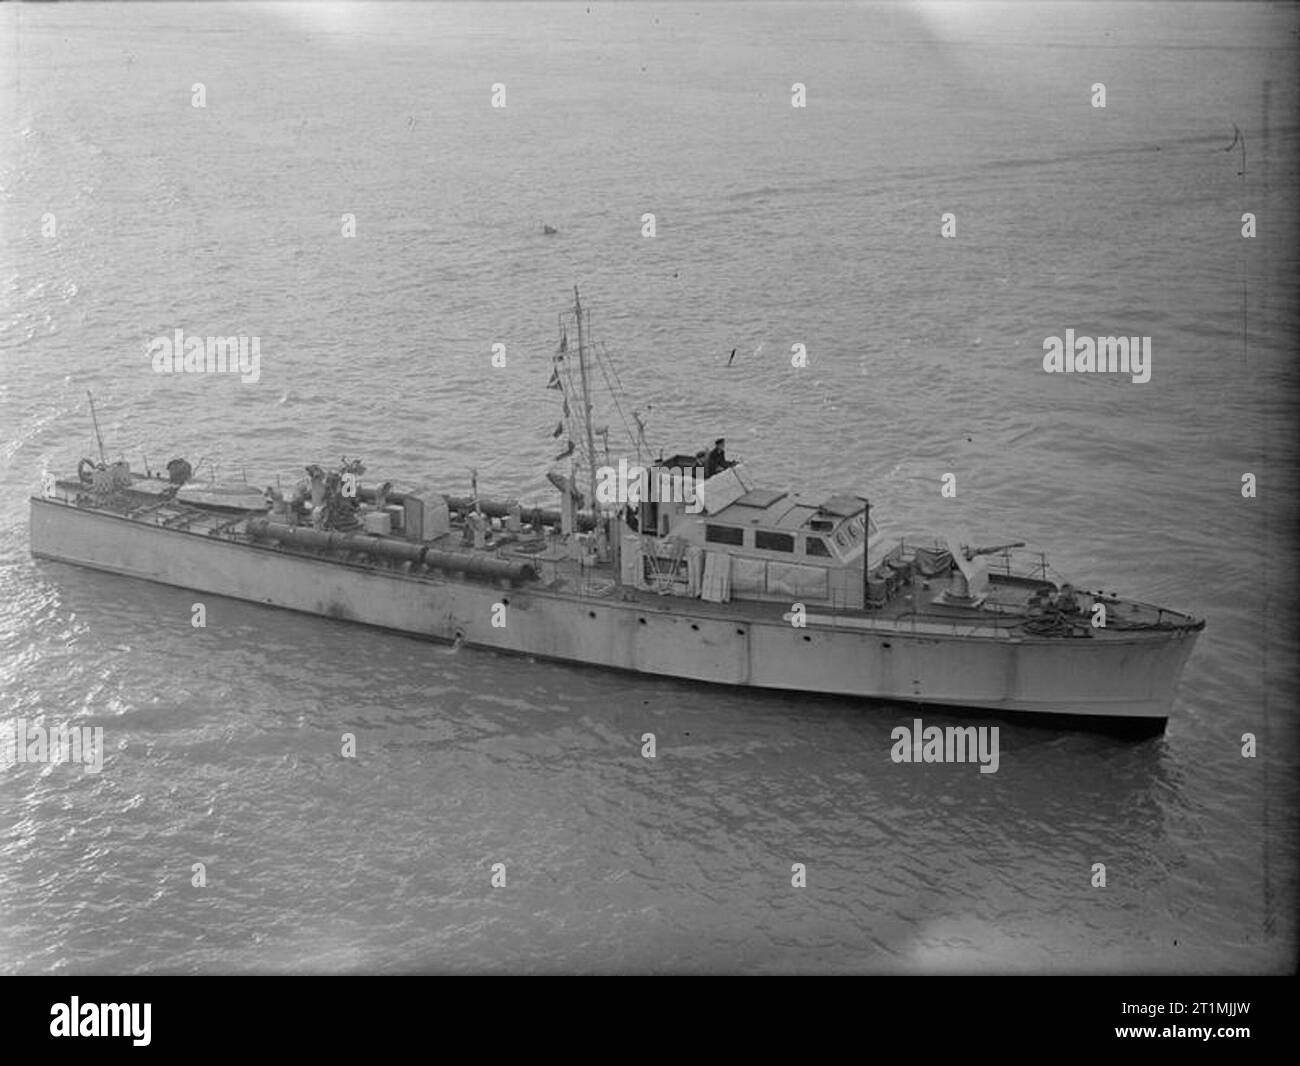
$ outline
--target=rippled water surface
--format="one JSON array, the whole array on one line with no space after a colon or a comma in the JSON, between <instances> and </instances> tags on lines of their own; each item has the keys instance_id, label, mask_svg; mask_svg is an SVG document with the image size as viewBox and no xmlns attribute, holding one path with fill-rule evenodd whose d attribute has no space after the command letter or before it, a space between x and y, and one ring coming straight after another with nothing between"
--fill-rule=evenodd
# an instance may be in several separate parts
<instances>
[{"instance_id":1,"label":"rippled water surface","mask_svg":"<svg viewBox=\"0 0 1300 1066\"><path fill-rule=\"evenodd\" d=\"M416 5L19 5L0 11L4 80L0 289L0 718L104 727L104 771L24 764L0 772L0 972L657 971L1280 971L1294 964L1295 729L1296 11L1252 5ZM473 466L483 492L544 500L557 410L545 386L556 319L578 283L656 447L696 449L720 433L766 482L869 491L878 516L912 529L951 523L1047 549L1060 572L1208 618L1163 737L1139 743L1002 722L1000 770L893 764L890 731L916 713L902 706L741 692L440 647L330 621L210 598L207 629L190 627L191 593L31 559L27 501L42 473L95 453L85 391L93 388L106 447L140 466L183 455L260 484L348 453L407 487L465 492ZM144 346L174 330L261 338L261 381L153 374ZM1043 374L1042 339L1065 331L1152 336L1152 381ZM939 497L943 473L957 473L958 499ZM358 758L339 758L342 733L358 737ZM957 216L957 239L938 237L943 212ZM1242 759L1242 734L1258 736L1261 757ZM808 107L789 106L793 82L807 85ZM1241 497L1242 473L1258 476L1258 498ZM1243 211L1257 215L1258 236L1241 238ZM491 864L506 864L507 887L490 887ZM809 366L790 366L791 345L806 344Z\"/></svg>"}]
</instances>

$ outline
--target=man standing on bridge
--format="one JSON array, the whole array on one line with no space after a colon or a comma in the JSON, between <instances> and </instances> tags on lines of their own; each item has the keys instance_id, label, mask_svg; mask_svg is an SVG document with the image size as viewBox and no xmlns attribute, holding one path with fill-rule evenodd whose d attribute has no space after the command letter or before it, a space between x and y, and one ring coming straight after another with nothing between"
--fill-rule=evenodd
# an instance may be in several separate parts
<instances>
[{"instance_id":1,"label":"man standing on bridge","mask_svg":"<svg viewBox=\"0 0 1300 1066\"><path fill-rule=\"evenodd\" d=\"M705 457L704 469L706 479L723 470L735 465L735 463L726 459L725 450L725 438L718 438L715 442L714 446Z\"/></svg>"}]
</instances>

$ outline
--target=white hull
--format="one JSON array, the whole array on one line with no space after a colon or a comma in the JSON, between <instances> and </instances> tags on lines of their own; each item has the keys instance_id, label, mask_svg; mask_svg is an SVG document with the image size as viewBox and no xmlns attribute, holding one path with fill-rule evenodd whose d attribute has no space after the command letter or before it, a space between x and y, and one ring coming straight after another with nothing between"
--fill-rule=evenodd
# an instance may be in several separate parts
<instances>
[{"instance_id":1,"label":"white hull","mask_svg":"<svg viewBox=\"0 0 1300 1066\"><path fill-rule=\"evenodd\" d=\"M625 602L615 592L591 597L426 576L287 552L272 546L167 528L52 500L32 498L31 547L33 555L217 595L386 628L418 636L541 657L714 683L1044 715L1129 720L1159 729L1168 715L1180 672L1195 643L1196 632L1137 632L1104 640L972 635L952 627L917 627L866 618L796 628L773 613L674 597L638 596ZM505 627L492 625L497 604L505 606Z\"/></svg>"}]
</instances>

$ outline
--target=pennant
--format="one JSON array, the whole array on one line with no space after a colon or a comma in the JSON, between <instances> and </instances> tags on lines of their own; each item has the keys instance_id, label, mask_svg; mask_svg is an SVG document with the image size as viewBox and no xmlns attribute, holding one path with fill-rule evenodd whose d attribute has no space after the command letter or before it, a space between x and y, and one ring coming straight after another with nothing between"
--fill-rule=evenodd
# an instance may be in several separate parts
<instances>
[{"instance_id":1,"label":"pennant","mask_svg":"<svg viewBox=\"0 0 1300 1066\"><path fill-rule=\"evenodd\" d=\"M561 389L561 385L558 370L553 369L552 375L546 387L548 389Z\"/></svg>"},{"instance_id":2,"label":"pennant","mask_svg":"<svg viewBox=\"0 0 1300 1066\"><path fill-rule=\"evenodd\" d=\"M569 441L565 450L554 458L556 462L571 455L575 451L575 446L573 442Z\"/></svg>"},{"instance_id":3,"label":"pennant","mask_svg":"<svg viewBox=\"0 0 1300 1066\"><path fill-rule=\"evenodd\" d=\"M567 329L562 329L562 336L558 352L563 353L567 352Z\"/></svg>"},{"instance_id":4,"label":"pennant","mask_svg":"<svg viewBox=\"0 0 1300 1066\"><path fill-rule=\"evenodd\" d=\"M560 421L555 428L552 434L552 438L557 438L563 433L564 427L564 422Z\"/></svg>"}]
</instances>

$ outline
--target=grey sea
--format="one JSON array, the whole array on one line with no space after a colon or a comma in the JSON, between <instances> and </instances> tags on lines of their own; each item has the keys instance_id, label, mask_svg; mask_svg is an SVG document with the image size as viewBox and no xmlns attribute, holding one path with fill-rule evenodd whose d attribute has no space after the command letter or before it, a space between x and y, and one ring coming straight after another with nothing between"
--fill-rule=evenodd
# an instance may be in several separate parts
<instances>
[{"instance_id":1,"label":"grey sea","mask_svg":"<svg viewBox=\"0 0 1300 1066\"><path fill-rule=\"evenodd\" d=\"M0 12L3 144L0 160L0 723L103 728L103 768L7 760L0 771L0 974L283 973L1280 973L1296 965L1296 788L1297 8L1248 4L568 4L7 5ZM893 762L894 728L968 722L939 708L767 694L499 656L208 596L206 629L190 625L194 593L32 559L27 512L43 476L98 454L86 393L93 390L105 451L142 469L183 455L206 475L270 485L347 454L409 489L508 496L554 506L556 394L545 389L557 328L576 284L655 448L696 451L720 435L762 482L812 492L858 488L883 522L1029 543L1077 581L1206 617L1163 735L1143 742L1000 720L1000 768ZM260 338L259 377L155 374L147 345L174 332ZM1043 343L1065 333L1151 337L1151 376L1045 373Z\"/></svg>"}]
</instances>

